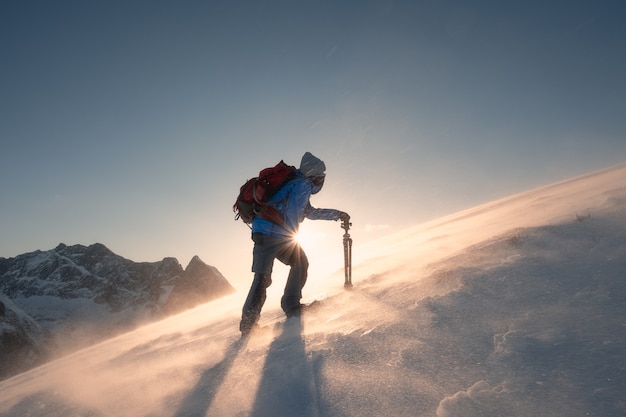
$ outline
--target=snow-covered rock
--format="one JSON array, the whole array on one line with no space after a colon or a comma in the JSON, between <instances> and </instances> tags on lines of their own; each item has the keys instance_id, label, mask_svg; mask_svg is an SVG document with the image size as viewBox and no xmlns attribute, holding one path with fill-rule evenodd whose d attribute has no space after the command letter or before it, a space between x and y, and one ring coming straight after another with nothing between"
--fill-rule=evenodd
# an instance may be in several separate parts
<instances>
[{"instance_id":1,"label":"snow-covered rock","mask_svg":"<svg viewBox=\"0 0 626 417\"><path fill-rule=\"evenodd\" d=\"M50 336L35 321L3 294L0 294L0 355L2 359L0 362L0 378L13 374L25 368L34 366L40 364L45 358L46 349L45 345Z\"/></svg>"},{"instance_id":2,"label":"snow-covered rock","mask_svg":"<svg viewBox=\"0 0 626 417\"><path fill-rule=\"evenodd\" d=\"M50 351L50 338L43 335L51 335L56 353L64 353L101 340L157 318L180 312L234 291L232 287L218 270L203 263L196 255L185 270L175 258L165 258L161 261L137 263L115 254L104 245L97 243L89 246L60 244L52 250L26 253L13 258L0 258L0 291L5 295L3 303L5 315L11 315L12 321L2 322L4 331L0 353L4 355L16 349L14 365L2 367L10 374L10 369L19 369L17 356L28 358L22 362L27 366L37 363ZM16 315L22 319L15 321Z\"/></svg>"}]
</instances>

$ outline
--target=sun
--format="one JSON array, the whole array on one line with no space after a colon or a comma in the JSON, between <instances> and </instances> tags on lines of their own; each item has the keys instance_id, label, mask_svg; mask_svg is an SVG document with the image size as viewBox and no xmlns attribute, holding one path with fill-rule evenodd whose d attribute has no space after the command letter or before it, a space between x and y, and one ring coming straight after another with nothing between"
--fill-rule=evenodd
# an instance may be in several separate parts
<instances>
[{"instance_id":1,"label":"sun","mask_svg":"<svg viewBox=\"0 0 626 417\"><path fill-rule=\"evenodd\" d=\"M310 248L314 243L317 237L315 232L304 224L299 228L299 232L295 235L294 239L304 248L308 247Z\"/></svg>"},{"instance_id":2,"label":"sun","mask_svg":"<svg viewBox=\"0 0 626 417\"><path fill-rule=\"evenodd\" d=\"M311 239L310 234L305 231L301 230L299 230L297 234L294 237L294 238L298 244L302 246L306 246L310 243Z\"/></svg>"}]
</instances>

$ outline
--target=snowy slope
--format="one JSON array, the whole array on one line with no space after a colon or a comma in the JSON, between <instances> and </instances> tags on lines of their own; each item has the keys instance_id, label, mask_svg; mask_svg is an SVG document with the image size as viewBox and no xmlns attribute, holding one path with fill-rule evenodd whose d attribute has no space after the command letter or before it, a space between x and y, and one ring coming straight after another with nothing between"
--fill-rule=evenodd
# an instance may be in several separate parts
<instances>
[{"instance_id":1,"label":"snowy slope","mask_svg":"<svg viewBox=\"0 0 626 417\"><path fill-rule=\"evenodd\" d=\"M310 300L325 297L321 306L301 319L283 320L276 299L268 299L262 320L264 329L248 341L241 341L237 332L238 314L245 294L235 294L86 349L0 383L0 416L439 416L622 416L626 409L626 165L517 195L419 226L372 244L353 247L359 264L354 271L355 289L343 291L341 274L306 286L304 296ZM274 285L282 286L284 277L275 277Z\"/></svg>"}]
</instances>

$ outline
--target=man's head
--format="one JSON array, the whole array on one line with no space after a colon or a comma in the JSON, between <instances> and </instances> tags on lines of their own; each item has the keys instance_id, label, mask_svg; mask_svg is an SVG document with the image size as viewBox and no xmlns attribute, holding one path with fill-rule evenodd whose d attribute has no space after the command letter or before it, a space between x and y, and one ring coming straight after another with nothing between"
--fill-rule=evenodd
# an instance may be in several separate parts
<instances>
[{"instance_id":1,"label":"man's head","mask_svg":"<svg viewBox=\"0 0 626 417\"><path fill-rule=\"evenodd\" d=\"M299 170L307 177L313 177L323 175L325 174L326 167L323 161L313 155L309 152L306 152L303 156L301 162Z\"/></svg>"},{"instance_id":2,"label":"man's head","mask_svg":"<svg viewBox=\"0 0 626 417\"><path fill-rule=\"evenodd\" d=\"M303 156L301 162L299 170L307 177L312 180L317 189L313 193L319 192L323 185L325 177L325 173L326 167L324 162L310 153L311 152L306 152Z\"/></svg>"}]
</instances>

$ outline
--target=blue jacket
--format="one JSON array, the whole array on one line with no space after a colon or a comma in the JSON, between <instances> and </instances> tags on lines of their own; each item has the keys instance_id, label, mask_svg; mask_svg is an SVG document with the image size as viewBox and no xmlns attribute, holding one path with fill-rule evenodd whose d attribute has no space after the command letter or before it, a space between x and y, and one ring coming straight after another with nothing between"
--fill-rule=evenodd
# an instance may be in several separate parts
<instances>
[{"instance_id":1,"label":"blue jacket","mask_svg":"<svg viewBox=\"0 0 626 417\"><path fill-rule=\"evenodd\" d=\"M298 171L296 178L290 181L268 200L268 204L273 206L283 214L284 222L283 226L274 223L258 216L253 219L252 226L252 232L279 237L292 237L298 232L299 224L306 218L313 220L339 220L341 211L333 209L320 209L312 207L310 203L310 196L318 192L321 188L314 185L312 181Z\"/></svg>"}]
</instances>

